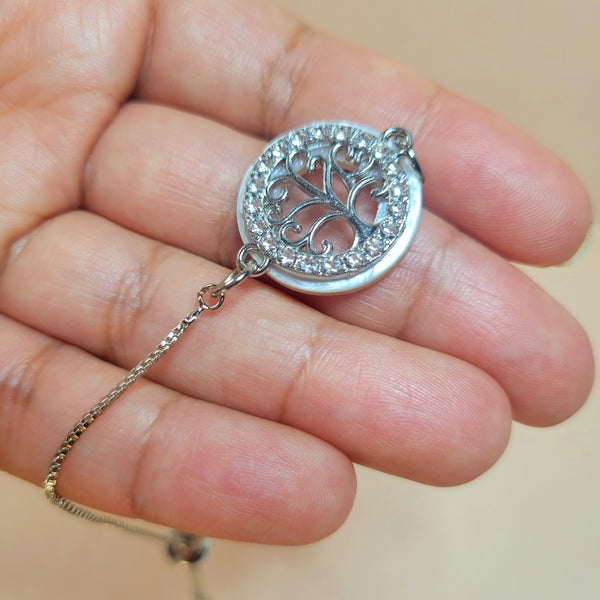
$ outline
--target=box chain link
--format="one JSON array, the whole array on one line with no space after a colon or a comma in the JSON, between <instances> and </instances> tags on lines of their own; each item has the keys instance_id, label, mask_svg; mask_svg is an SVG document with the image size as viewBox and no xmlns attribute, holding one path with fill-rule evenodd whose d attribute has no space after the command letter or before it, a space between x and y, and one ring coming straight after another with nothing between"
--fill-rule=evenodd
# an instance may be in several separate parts
<instances>
[{"instance_id":1,"label":"box chain link","mask_svg":"<svg viewBox=\"0 0 600 600\"><path fill-rule=\"evenodd\" d=\"M140 378L169 351L195 321L205 312L213 312L222 308L227 292L250 277L257 277L263 274L269 265L269 259L253 244L245 244L238 253L235 268L221 283L205 285L197 294L198 308L182 319L152 351L134 367L95 405L78 421L67 435L51 462L44 483L45 495L54 505L72 515L94 523L110 525L136 535L152 538L166 542L169 556L177 562L187 562L192 569L192 596L194 600L206 600L200 577L195 567L207 555L208 543L203 537L178 531L164 532L153 530L104 513L87 508L59 495L57 491L58 476L69 452L89 427Z\"/></svg>"}]
</instances>

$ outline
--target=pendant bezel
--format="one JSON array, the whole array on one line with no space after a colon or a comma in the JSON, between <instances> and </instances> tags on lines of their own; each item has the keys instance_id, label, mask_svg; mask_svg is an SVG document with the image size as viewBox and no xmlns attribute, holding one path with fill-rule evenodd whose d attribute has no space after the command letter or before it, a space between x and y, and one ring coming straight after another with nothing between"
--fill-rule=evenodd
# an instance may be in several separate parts
<instances>
[{"instance_id":1,"label":"pendant bezel","mask_svg":"<svg viewBox=\"0 0 600 600\"><path fill-rule=\"evenodd\" d=\"M413 152L410 134L402 129L390 129L381 134L363 126L342 122L316 122L284 133L270 142L256 162L249 168L240 188L237 207L237 218L240 234L244 243L255 243L271 261L267 274L275 281L291 289L312 294L337 294L350 292L370 285L390 270L406 252L416 232L421 208L422 174ZM342 252L317 251L312 244L312 237L306 232L304 245L285 237L290 228L303 229L291 217L277 218L273 216L278 199L272 190L274 184L293 179L309 188L296 173L302 161L313 166L319 162L325 174L335 167L335 151L344 153L356 162L357 173L339 172L355 186L378 183L371 193L378 201L377 213L372 224L364 225L356 215L337 214L350 220L352 227L361 229L352 246ZM304 203L322 204L328 201L314 198ZM281 196L287 192L279 190Z\"/></svg>"}]
</instances>

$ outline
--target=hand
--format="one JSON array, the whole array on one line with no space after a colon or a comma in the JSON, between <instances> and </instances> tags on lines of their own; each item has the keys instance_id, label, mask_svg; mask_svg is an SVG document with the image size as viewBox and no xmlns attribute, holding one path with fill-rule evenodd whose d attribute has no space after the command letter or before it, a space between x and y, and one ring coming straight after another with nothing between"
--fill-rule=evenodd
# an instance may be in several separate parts
<instances>
[{"instance_id":1,"label":"hand","mask_svg":"<svg viewBox=\"0 0 600 600\"><path fill-rule=\"evenodd\" d=\"M203 317L165 359L93 425L69 455L58 485L61 495L103 510L146 519L204 535L273 543L311 542L337 529L351 508L355 487L354 462L430 484L453 485L473 479L496 461L508 441L511 418L533 425L552 425L570 416L586 399L594 373L589 341L574 319L506 260L542 265L563 262L575 252L589 227L590 207L584 190L564 164L492 114L440 88L406 68L311 31L269 5L239 0L170 1L76 0L59 4L12 0L0 12L0 233L2 237L0 467L18 476L41 484L52 456L71 426L193 307L197 290L226 276L240 243L235 224L235 199L242 176L267 139L294 126L320 119L341 119L383 129L394 124L410 129L425 177L425 211L414 243L398 267L371 288L344 297L290 297L270 286L267 279L248 281L230 294L222 311Z\"/></svg>"}]
</instances>

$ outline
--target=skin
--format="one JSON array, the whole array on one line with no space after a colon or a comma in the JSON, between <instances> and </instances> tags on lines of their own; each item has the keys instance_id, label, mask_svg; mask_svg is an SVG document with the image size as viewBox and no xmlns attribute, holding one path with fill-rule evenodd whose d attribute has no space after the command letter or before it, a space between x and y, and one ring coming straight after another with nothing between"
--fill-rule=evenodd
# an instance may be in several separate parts
<instances>
[{"instance_id":1,"label":"skin","mask_svg":"<svg viewBox=\"0 0 600 600\"><path fill-rule=\"evenodd\" d=\"M196 290L227 275L240 243L233 212L239 182L267 139L308 121L331 119L359 122L379 130L395 124L410 129L425 176L423 219L412 247L393 272L370 288L344 297L292 297L263 279L248 281L229 294L223 310L201 318L166 358L91 427L69 455L59 481L59 493L89 506L211 536L279 544L307 543L326 536L341 525L353 504L356 463L432 485L457 485L480 475L498 459L508 442L512 418L537 427L555 424L572 415L587 398L593 379L593 360L588 339L573 317L507 261L549 266L572 257L586 235L591 217L588 196L572 172L559 159L486 110L456 96L398 64L314 32L272 6L243 0L73 0L55 3L9 0L0 12L0 328L0 468L40 485L54 452L73 423L194 306Z\"/></svg>"}]
</instances>

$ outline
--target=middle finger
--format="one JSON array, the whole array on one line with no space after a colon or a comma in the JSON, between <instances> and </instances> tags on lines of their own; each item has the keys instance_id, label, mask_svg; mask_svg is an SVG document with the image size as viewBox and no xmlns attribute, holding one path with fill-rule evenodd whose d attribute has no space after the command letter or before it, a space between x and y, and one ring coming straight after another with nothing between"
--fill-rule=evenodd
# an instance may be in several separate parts
<instances>
[{"instance_id":1,"label":"middle finger","mask_svg":"<svg viewBox=\"0 0 600 600\"><path fill-rule=\"evenodd\" d=\"M510 409L501 388L485 373L461 360L334 320L257 281L248 281L228 297L224 308L216 314L206 315L148 376L162 384L194 397L295 426L330 443L356 462L429 483L455 484L475 477L492 464L504 448L510 428ZM226 270L183 251L143 237L91 213L77 210L46 223L11 255L0 289L0 309L14 319L129 368L161 339L176 321L192 310L195 293L203 284L223 279Z\"/></svg>"},{"instance_id":2,"label":"middle finger","mask_svg":"<svg viewBox=\"0 0 600 600\"><path fill-rule=\"evenodd\" d=\"M589 344L579 325L552 299L502 258L425 210L417 236L406 256L390 275L376 285L346 297L323 298L311 297L304 301L339 319L467 360L493 376L509 394L515 419L540 426L559 422L574 412L587 397L591 372ZM246 168L260 152L263 142L188 113L149 104L133 103L125 107L98 144L90 162L86 180L87 207L133 230L230 266L240 243L235 221L235 198Z\"/></svg>"}]
</instances>

